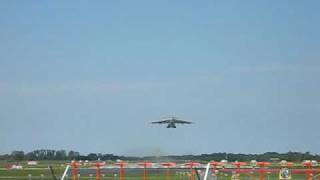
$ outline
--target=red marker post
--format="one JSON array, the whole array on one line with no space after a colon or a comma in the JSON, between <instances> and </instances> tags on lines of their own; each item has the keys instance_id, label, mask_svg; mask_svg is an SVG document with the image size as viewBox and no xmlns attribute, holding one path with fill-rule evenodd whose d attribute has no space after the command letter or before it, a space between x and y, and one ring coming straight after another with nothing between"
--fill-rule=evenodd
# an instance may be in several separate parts
<instances>
[{"instance_id":1,"label":"red marker post","mask_svg":"<svg viewBox=\"0 0 320 180\"><path fill-rule=\"evenodd\" d=\"M72 172L73 180L78 180L78 168L81 164L75 161L71 161L71 163L67 163L71 166L72 170Z\"/></svg>"},{"instance_id":2,"label":"red marker post","mask_svg":"<svg viewBox=\"0 0 320 180\"><path fill-rule=\"evenodd\" d=\"M162 165L160 166L166 167L166 180L170 180L170 168L177 166L176 165L176 163L172 162L165 162L160 164Z\"/></svg>"},{"instance_id":3,"label":"red marker post","mask_svg":"<svg viewBox=\"0 0 320 180\"><path fill-rule=\"evenodd\" d=\"M210 166L211 166L214 168L212 169L213 173L216 173L217 167L220 166L224 166L224 163L220 162L218 162L212 161L214 162L210 162Z\"/></svg>"},{"instance_id":4,"label":"red marker post","mask_svg":"<svg viewBox=\"0 0 320 180\"><path fill-rule=\"evenodd\" d=\"M302 165L307 168L305 171L306 176L306 180L312 180L312 176L313 168L312 170L313 165L311 161L305 161L307 162L303 162Z\"/></svg>"},{"instance_id":5,"label":"red marker post","mask_svg":"<svg viewBox=\"0 0 320 180\"><path fill-rule=\"evenodd\" d=\"M152 165L152 163L150 162L140 162L142 163L138 163L138 165L143 167L144 169L144 173L143 180L147 180L147 167L153 166Z\"/></svg>"},{"instance_id":6,"label":"red marker post","mask_svg":"<svg viewBox=\"0 0 320 180\"><path fill-rule=\"evenodd\" d=\"M194 167L196 167L200 165L200 163L196 162L188 162L190 163L185 163L185 166L188 168L190 168L191 174L190 178L191 180L195 180L195 176L196 172L195 173Z\"/></svg>"},{"instance_id":7,"label":"red marker post","mask_svg":"<svg viewBox=\"0 0 320 180\"><path fill-rule=\"evenodd\" d=\"M259 180L264 180L265 173L266 171L265 167L269 166L272 164L269 162L257 162L256 165L260 167L259 170Z\"/></svg>"},{"instance_id":8,"label":"red marker post","mask_svg":"<svg viewBox=\"0 0 320 180\"><path fill-rule=\"evenodd\" d=\"M91 163L95 168L96 166L96 180L100 180L101 174L101 169L100 168L105 165L105 162L102 162L99 161Z\"/></svg>"},{"instance_id":9,"label":"red marker post","mask_svg":"<svg viewBox=\"0 0 320 180\"><path fill-rule=\"evenodd\" d=\"M120 167L119 174L119 176L120 180L124 180L125 174L125 172L124 167L128 165L128 163L126 162L118 162L114 164Z\"/></svg>"},{"instance_id":10,"label":"red marker post","mask_svg":"<svg viewBox=\"0 0 320 180\"><path fill-rule=\"evenodd\" d=\"M232 163L232 165L234 165L237 169L236 168L236 173L239 174L241 170L241 166L244 166L248 164L245 162L236 162L238 161Z\"/></svg>"}]
</instances>

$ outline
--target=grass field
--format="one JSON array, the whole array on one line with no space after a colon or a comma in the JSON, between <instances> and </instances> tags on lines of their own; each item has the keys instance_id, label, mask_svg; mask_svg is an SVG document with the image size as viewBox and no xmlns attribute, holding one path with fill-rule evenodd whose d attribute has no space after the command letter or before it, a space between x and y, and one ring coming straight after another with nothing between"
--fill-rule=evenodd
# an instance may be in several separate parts
<instances>
[{"instance_id":1,"label":"grass field","mask_svg":"<svg viewBox=\"0 0 320 180\"><path fill-rule=\"evenodd\" d=\"M51 173L50 173L49 169L37 168L39 169L32 169L14 170L10 170L0 169L0 179L12 179L16 180L29 179L52 179ZM186 172L184 175L172 172L170 178L172 180L179 180L190 179ZM156 173L158 174L152 173L148 174L148 180L156 180L165 179L165 173ZM126 179L135 180L142 179L143 175L141 170L141 173L126 173ZM242 174L240 177L241 180L246 180L259 179L259 174L252 174L251 176ZM115 177L113 173L106 173L100 179L106 179L115 180L119 179L118 173ZM231 179L232 173L219 173L217 179L225 180ZM95 179L95 173L90 174L80 175L78 179ZM273 180L278 179L278 174L266 174L265 177L266 180ZM301 180L306 179L306 176L303 174L294 174L292 178L293 179ZM57 177L61 177L63 170L62 168L54 168ZM66 179L72 180L70 173ZM318 177L314 179L319 179Z\"/></svg>"},{"instance_id":2,"label":"grass field","mask_svg":"<svg viewBox=\"0 0 320 180\"><path fill-rule=\"evenodd\" d=\"M0 180L5 179L19 180L40 179L52 179L52 175L48 166L52 166L54 171L57 178L61 177L64 171L66 162L62 161L40 161L38 166L28 166L25 161L20 163L24 168L20 170L2 168L9 162L0 162ZM95 169L93 168L88 169L88 166L80 170L79 180L84 179L96 179L95 174ZM116 170L102 169L102 175L101 180L105 179L114 180L118 180L119 178L118 172L116 168ZM138 169L133 172L126 172L125 180L143 180L143 169ZM185 172L178 172L172 171L170 175L170 180L185 180L190 179L189 173L187 169ZM156 171L158 172L153 171L148 173L148 180L162 180L166 179L165 175L165 171ZM232 172L219 172L216 177L210 176L210 179L223 180L230 180L232 176ZM249 175L243 174L239 176L240 180L259 180L259 174L254 173ZM306 179L306 174L293 174L292 177L293 180L302 180ZM279 179L277 174L265 174L265 180L274 180ZM65 179L72 180L71 172L69 170L68 175ZM315 176L314 180L319 180L320 178L317 173L313 175ZM80 173L84 171L86 173Z\"/></svg>"}]
</instances>

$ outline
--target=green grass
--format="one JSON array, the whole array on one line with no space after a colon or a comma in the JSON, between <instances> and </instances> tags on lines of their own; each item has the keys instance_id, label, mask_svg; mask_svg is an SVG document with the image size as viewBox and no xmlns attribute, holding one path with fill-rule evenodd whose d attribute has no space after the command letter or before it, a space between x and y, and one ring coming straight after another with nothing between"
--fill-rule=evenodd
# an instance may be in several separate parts
<instances>
[{"instance_id":1,"label":"green grass","mask_svg":"<svg viewBox=\"0 0 320 180\"><path fill-rule=\"evenodd\" d=\"M53 168L55 173L58 178L63 174L67 161L39 161L39 165L35 166L28 166L26 162L19 163L25 168L21 170L8 170L4 168L6 164L10 163L11 165L16 163L4 161L0 161L0 180L10 180L8 179L17 180L28 180L30 174L32 177L32 179L51 179L51 173L48 167L50 164ZM126 173L126 177L125 180L142 180L143 174L142 170L134 173ZM165 180L165 171L157 173L148 173L148 180ZM178 174L172 171L171 174L171 180L189 180L190 178L185 174ZM102 176L101 180L105 179L108 180L119 180L119 176L117 174L116 178L111 172L105 174L104 179ZM219 173L218 180L230 180L232 173ZM306 179L305 174L292 174L292 180L302 180ZM266 174L265 180L274 180L278 179L278 174ZM87 174L88 175L81 175L79 180L83 179L94 180L95 178L94 170L92 170L93 173L91 177ZM251 180L255 179L248 175L240 174L240 180ZM260 179L258 174L252 174L256 180ZM73 180L70 174L66 180ZM317 180L319 180L320 176L318 176Z\"/></svg>"},{"instance_id":2,"label":"green grass","mask_svg":"<svg viewBox=\"0 0 320 180\"><path fill-rule=\"evenodd\" d=\"M0 179L24 180L29 179L29 174L33 175L32 176L32 179L51 179L51 174L49 169L45 168L39 168L35 169L12 170L7 170L1 169L0 172ZM125 179L128 180L142 180L143 175L141 170L141 173L127 173ZM165 178L165 174L163 173L159 173L153 174L155 173L151 174L148 174L148 180L164 180ZM171 175L171 180L178 180L191 179L186 175L177 174L173 172L172 172ZM254 174L253 173L251 177L247 175L243 175L240 175L240 180L253 180L252 176L257 180L259 179L259 174ZM231 174L229 173L221 173L217 176L219 180L230 180L231 178ZM104 175L104 179L102 176L101 179L118 180L119 178L118 176L114 177L114 175L109 173ZM304 174L294 174L292 179L295 180L302 180L306 179ZM265 179L268 180L268 179L273 180L278 179L278 175L276 174L270 174L265 176ZM92 176L87 175L83 176L84 175L80 176L79 180L84 179L90 179L94 180L95 178L95 174L92 174ZM63 168L54 168L57 177L61 177L62 173L63 173ZM69 175L69 177L65 179L69 180L72 180L72 177Z\"/></svg>"}]
</instances>

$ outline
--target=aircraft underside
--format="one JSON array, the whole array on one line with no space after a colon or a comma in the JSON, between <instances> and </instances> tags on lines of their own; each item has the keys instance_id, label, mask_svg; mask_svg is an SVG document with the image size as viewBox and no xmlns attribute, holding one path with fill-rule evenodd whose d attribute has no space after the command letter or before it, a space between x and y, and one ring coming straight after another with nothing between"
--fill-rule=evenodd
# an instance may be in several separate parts
<instances>
[{"instance_id":1,"label":"aircraft underside","mask_svg":"<svg viewBox=\"0 0 320 180\"><path fill-rule=\"evenodd\" d=\"M175 124L173 123L169 123L167 127L168 128L176 128Z\"/></svg>"}]
</instances>

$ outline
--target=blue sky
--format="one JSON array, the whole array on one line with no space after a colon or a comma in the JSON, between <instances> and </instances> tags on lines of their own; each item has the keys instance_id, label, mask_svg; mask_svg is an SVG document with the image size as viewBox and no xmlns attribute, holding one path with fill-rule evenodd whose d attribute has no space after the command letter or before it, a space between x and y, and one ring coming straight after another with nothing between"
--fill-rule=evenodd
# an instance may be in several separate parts
<instances>
[{"instance_id":1,"label":"blue sky","mask_svg":"<svg viewBox=\"0 0 320 180\"><path fill-rule=\"evenodd\" d=\"M258 1L220 1L208 0L200 1L94 1L19 1L5 0L0 3L0 153L5 153L15 150L29 151L41 148L76 150L83 153L96 152L135 155L195 154L216 152L255 153L270 151L308 151L320 154L320 149L317 143L319 139L320 87L320 46L319 1L278 0ZM197 123L192 126L183 126L173 130L151 125L150 122L172 114Z\"/></svg>"}]
</instances>

